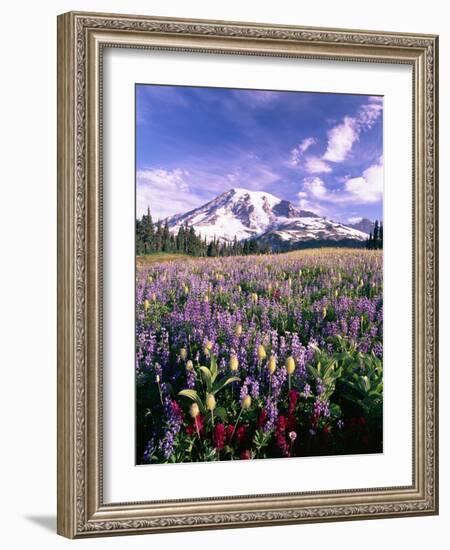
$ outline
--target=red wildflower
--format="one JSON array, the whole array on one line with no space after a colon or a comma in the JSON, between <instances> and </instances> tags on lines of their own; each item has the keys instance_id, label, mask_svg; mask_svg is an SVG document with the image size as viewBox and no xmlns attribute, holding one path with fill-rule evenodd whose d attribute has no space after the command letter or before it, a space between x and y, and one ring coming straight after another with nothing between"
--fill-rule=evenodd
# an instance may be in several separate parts
<instances>
[{"instance_id":1,"label":"red wildflower","mask_svg":"<svg viewBox=\"0 0 450 550\"><path fill-rule=\"evenodd\" d=\"M231 438L233 434L234 429L234 425L230 424L226 427L226 439L229 443L231 439Z\"/></svg>"},{"instance_id":2,"label":"red wildflower","mask_svg":"<svg viewBox=\"0 0 450 550\"><path fill-rule=\"evenodd\" d=\"M251 459L251 454L250 450L247 449L241 452L240 458L243 460L247 460Z\"/></svg>"},{"instance_id":3,"label":"red wildflower","mask_svg":"<svg viewBox=\"0 0 450 550\"><path fill-rule=\"evenodd\" d=\"M247 436L247 431L246 426L242 425L238 427L236 431L236 437L239 444L242 444L245 440Z\"/></svg>"},{"instance_id":4,"label":"red wildflower","mask_svg":"<svg viewBox=\"0 0 450 550\"><path fill-rule=\"evenodd\" d=\"M322 433L329 434L330 432L330 427L327 425L325 425L322 430L324 432Z\"/></svg>"},{"instance_id":5,"label":"red wildflower","mask_svg":"<svg viewBox=\"0 0 450 550\"><path fill-rule=\"evenodd\" d=\"M280 450L283 456L288 456L289 454L289 445L285 436L282 432L277 430L276 433L276 444L277 446Z\"/></svg>"},{"instance_id":6,"label":"red wildflower","mask_svg":"<svg viewBox=\"0 0 450 550\"><path fill-rule=\"evenodd\" d=\"M173 413L181 418L183 417L183 413L182 409L178 403L174 400L171 401L171 406Z\"/></svg>"},{"instance_id":7,"label":"red wildflower","mask_svg":"<svg viewBox=\"0 0 450 550\"><path fill-rule=\"evenodd\" d=\"M204 424L202 415L199 414L193 421L191 425L189 425L186 429L186 433L190 436L196 435L197 433L197 428L201 435L202 431L203 433Z\"/></svg>"},{"instance_id":8,"label":"red wildflower","mask_svg":"<svg viewBox=\"0 0 450 550\"><path fill-rule=\"evenodd\" d=\"M277 425L276 427L277 431L285 431L286 429L286 418L282 415L280 415L277 420Z\"/></svg>"},{"instance_id":9,"label":"red wildflower","mask_svg":"<svg viewBox=\"0 0 450 550\"><path fill-rule=\"evenodd\" d=\"M267 412L264 408L260 413L257 422L257 428L259 428L263 427L266 423L268 416Z\"/></svg>"},{"instance_id":10,"label":"red wildflower","mask_svg":"<svg viewBox=\"0 0 450 550\"><path fill-rule=\"evenodd\" d=\"M360 426L364 426L366 425L366 421L365 417L362 416L358 418L358 423Z\"/></svg>"},{"instance_id":11,"label":"red wildflower","mask_svg":"<svg viewBox=\"0 0 450 550\"><path fill-rule=\"evenodd\" d=\"M277 420L276 430L275 434L276 444L280 450L283 456L289 456L289 445L286 438L285 433L287 425L286 418L282 415L280 415Z\"/></svg>"},{"instance_id":12,"label":"red wildflower","mask_svg":"<svg viewBox=\"0 0 450 550\"><path fill-rule=\"evenodd\" d=\"M225 437L226 433L224 424L220 423L215 425L213 433L213 439L214 445L218 451L223 449L225 442Z\"/></svg>"},{"instance_id":13,"label":"red wildflower","mask_svg":"<svg viewBox=\"0 0 450 550\"><path fill-rule=\"evenodd\" d=\"M295 409L298 399L298 392L295 390L290 390L288 394L289 403L289 407L288 410L290 415L294 414Z\"/></svg>"}]
</instances>

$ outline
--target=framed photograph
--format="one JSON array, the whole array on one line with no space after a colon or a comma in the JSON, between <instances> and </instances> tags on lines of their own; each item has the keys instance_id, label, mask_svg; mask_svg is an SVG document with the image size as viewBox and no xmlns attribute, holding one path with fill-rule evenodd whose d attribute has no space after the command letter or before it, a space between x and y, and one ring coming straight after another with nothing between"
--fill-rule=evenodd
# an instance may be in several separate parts
<instances>
[{"instance_id":1,"label":"framed photograph","mask_svg":"<svg viewBox=\"0 0 450 550\"><path fill-rule=\"evenodd\" d=\"M71 12L58 17L58 532L69 538L434 514L438 512L437 244L438 232L437 156L438 36Z\"/></svg>"}]
</instances>

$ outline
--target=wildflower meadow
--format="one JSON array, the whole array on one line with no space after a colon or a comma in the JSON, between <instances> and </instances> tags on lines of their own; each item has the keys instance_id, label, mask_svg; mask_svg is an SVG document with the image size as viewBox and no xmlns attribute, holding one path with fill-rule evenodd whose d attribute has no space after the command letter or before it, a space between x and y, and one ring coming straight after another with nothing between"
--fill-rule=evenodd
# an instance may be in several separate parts
<instances>
[{"instance_id":1,"label":"wildflower meadow","mask_svg":"<svg viewBox=\"0 0 450 550\"><path fill-rule=\"evenodd\" d=\"M198 258L179 255L153 257L152 262L138 261L136 291L136 459L138 464L258 459L382 452L383 372L383 321L382 250L323 248L276 254L207 258Z\"/></svg>"}]
</instances>

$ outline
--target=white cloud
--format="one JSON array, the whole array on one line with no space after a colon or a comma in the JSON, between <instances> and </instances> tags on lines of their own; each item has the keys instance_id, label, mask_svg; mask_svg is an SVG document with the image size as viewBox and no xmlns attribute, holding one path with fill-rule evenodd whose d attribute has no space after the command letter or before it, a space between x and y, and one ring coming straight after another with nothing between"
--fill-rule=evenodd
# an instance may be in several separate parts
<instances>
[{"instance_id":1,"label":"white cloud","mask_svg":"<svg viewBox=\"0 0 450 550\"><path fill-rule=\"evenodd\" d=\"M307 137L302 140L298 146L294 147L291 151L291 157L290 164L293 166L298 166L300 163L304 153L313 145L316 143L316 139L312 137Z\"/></svg>"},{"instance_id":2,"label":"white cloud","mask_svg":"<svg viewBox=\"0 0 450 550\"><path fill-rule=\"evenodd\" d=\"M307 172L313 174L324 173L328 173L332 171L331 167L319 157L307 157L305 161L304 167Z\"/></svg>"},{"instance_id":3,"label":"white cloud","mask_svg":"<svg viewBox=\"0 0 450 550\"><path fill-rule=\"evenodd\" d=\"M361 106L358 115L358 124L360 129L363 130L370 129L379 117L382 112L383 108L382 103L378 102L372 102Z\"/></svg>"},{"instance_id":4,"label":"white cloud","mask_svg":"<svg viewBox=\"0 0 450 550\"><path fill-rule=\"evenodd\" d=\"M191 192L187 180L189 176L189 171L180 169L167 170L155 168L137 171L136 178L137 189L136 190L136 214L139 219L149 206L155 221L161 219L178 212L185 212L202 204L202 199Z\"/></svg>"},{"instance_id":5,"label":"white cloud","mask_svg":"<svg viewBox=\"0 0 450 550\"><path fill-rule=\"evenodd\" d=\"M363 204L374 203L382 200L383 194L383 167L381 161L378 165L373 165L366 169L360 177L348 179L344 184L345 189L352 202L357 202Z\"/></svg>"},{"instance_id":6,"label":"white cloud","mask_svg":"<svg viewBox=\"0 0 450 550\"><path fill-rule=\"evenodd\" d=\"M274 102L283 97L282 93L274 91L254 90L233 90L233 96L247 105L254 108L264 107Z\"/></svg>"},{"instance_id":7,"label":"white cloud","mask_svg":"<svg viewBox=\"0 0 450 550\"><path fill-rule=\"evenodd\" d=\"M331 129L328 133L328 142L327 149L323 157L324 160L335 162L339 162L343 161L351 150L354 142L358 139L359 134L357 130L357 126L355 118L351 117L345 117L343 123Z\"/></svg>"},{"instance_id":8,"label":"white cloud","mask_svg":"<svg viewBox=\"0 0 450 550\"><path fill-rule=\"evenodd\" d=\"M308 197L312 196L312 197L321 199L326 197L328 193L326 186L322 179L318 177L309 178L304 179L303 192Z\"/></svg>"},{"instance_id":9,"label":"white cloud","mask_svg":"<svg viewBox=\"0 0 450 550\"><path fill-rule=\"evenodd\" d=\"M291 150L291 158L289 164L292 166L297 166L302 168L307 172L311 174L328 173L332 171L331 167L319 157L315 156L305 156L305 152L313 145L317 142L315 138L311 137L307 137L300 142L301 143Z\"/></svg>"},{"instance_id":10,"label":"white cloud","mask_svg":"<svg viewBox=\"0 0 450 550\"><path fill-rule=\"evenodd\" d=\"M298 192L299 204L302 209L311 210L316 213L322 215L335 218L339 213L344 212L349 205L361 206L376 203L382 201L383 195L383 159L380 158L379 163L368 167L360 176L353 178L349 178L344 181L341 188L332 190L328 189L324 181L319 176L304 178L302 188L300 192ZM361 220L355 216L353 219L353 224Z\"/></svg>"},{"instance_id":11,"label":"white cloud","mask_svg":"<svg viewBox=\"0 0 450 550\"><path fill-rule=\"evenodd\" d=\"M301 143L297 147L300 152L303 153L311 146L316 143L316 140L312 137L308 137L304 139L303 139Z\"/></svg>"},{"instance_id":12,"label":"white cloud","mask_svg":"<svg viewBox=\"0 0 450 550\"><path fill-rule=\"evenodd\" d=\"M353 217L349 217L348 219L348 223L353 224L359 223L363 218L360 216L355 216Z\"/></svg>"},{"instance_id":13,"label":"white cloud","mask_svg":"<svg viewBox=\"0 0 450 550\"><path fill-rule=\"evenodd\" d=\"M337 163L345 160L351 151L354 143L358 140L361 132L368 130L374 125L377 119L381 116L383 108L383 98L376 96L371 96L368 102L360 107L356 116L345 116L343 122L328 131L328 140L327 149L322 158L328 161Z\"/></svg>"}]
</instances>

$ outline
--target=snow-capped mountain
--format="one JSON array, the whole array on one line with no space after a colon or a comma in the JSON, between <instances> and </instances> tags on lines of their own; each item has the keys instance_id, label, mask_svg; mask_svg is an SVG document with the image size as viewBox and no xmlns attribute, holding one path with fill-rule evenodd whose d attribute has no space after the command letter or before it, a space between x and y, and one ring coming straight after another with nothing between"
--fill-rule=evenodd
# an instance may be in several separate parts
<instances>
[{"instance_id":1,"label":"snow-capped mountain","mask_svg":"<svg viewBox=\"0 0 450 550\"><path fill-rule=\"evenodd\" d=\"M193 226L196 232L209 241L214 238L227 241L233 241L235 237L240 241L251 238L257 238L274 246L286 248L307 241L364 241L367 237L366 233L350 227L319 216L312 212L297 209L289 201L281 199L267 192L255 191L239 188L233 188L200 207L183 214L179 214L172 216L167 219L169 227L172 232L177 232L181 225Z\"/></svg>"},{"instance_id":2,"label":"snow-capped mountain","mask_svg":"<svg viewBox=\"0 0 450 550\"><path fill-rule=\"evenodd\" d=\"M359 221L352 223L347 224L347 226L356 229L365 233L368 235L374 230L375 222L367 218L361 218Z\"/></svg>"}]
</instances>

